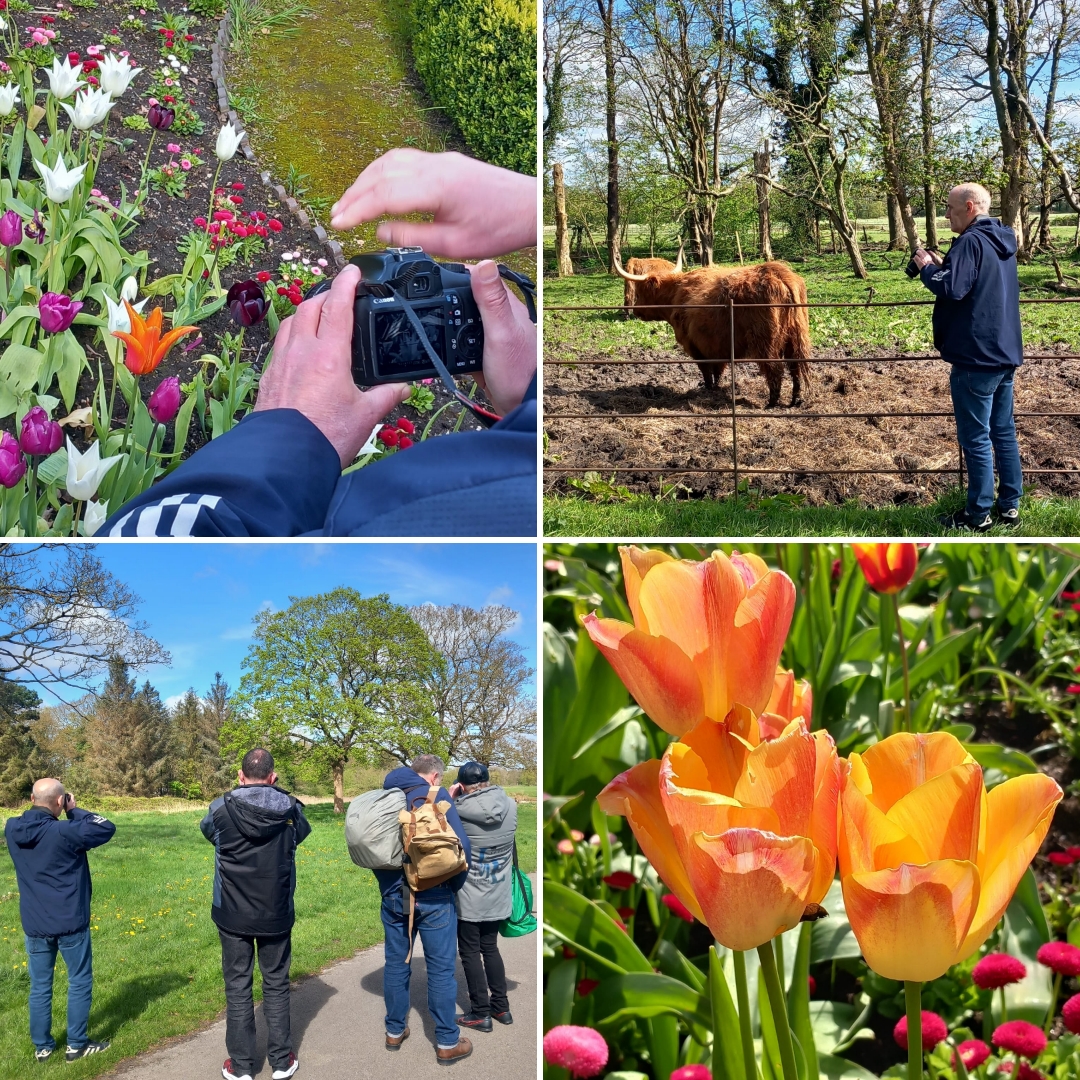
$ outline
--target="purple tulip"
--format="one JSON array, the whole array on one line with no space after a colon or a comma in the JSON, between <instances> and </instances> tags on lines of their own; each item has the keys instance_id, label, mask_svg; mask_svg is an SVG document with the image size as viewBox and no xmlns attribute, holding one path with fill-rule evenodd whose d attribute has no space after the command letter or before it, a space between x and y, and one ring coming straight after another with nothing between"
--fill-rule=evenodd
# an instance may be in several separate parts
<instances>
[{"instance_id":1,"label":"purple tulip","mask_svg":"<svg viewBox=\"0 0 1080 1080\"><path fill-rule=\"evenodd\" d=\"M35 406L28 411L23 418L19 443L25 453L38 456L47 456L58 450L63 442L63 431L59 424L51 420L47 412L40 406Z\"/></svg>"},{"instance_id":2,"label":"purple tulip","mask_svg":"<svg viewBox=\"0 0 1080 1080\"><path fill-rule=\"evenodd\" d=\"M228 290L226 301L234 320L244 328L257 324L265 318L269 305L262 285L253 279L235 283Z\"/></svg>"},{"instance_id":3,"label":"purple tulip","mask_svg":"<svg viewBox=\"0 0 1080 1080\"><path fill-rule=\"evenodd\" d=\"M0 486L7 488L12 488L21 480L26 471L26 463L18 442L10 433L4 432L0 438Z\"/></svg>"},{"instance_id":4,"label":"purple tulip","mask_svg":"<svg viewBox=\"0 0 1080 1080\"><path fill-rule=\"evenodd\" d=\"M11 210L0 216L0 245L10 248L19 244L23 238L23 224L21 216L18 212Z\"/></svg>"},{"instance_id":5,"label":"purple tulip","mask_svg":"<svg viewBox=\"0 0 1080 1080\"><path fill-rule=\"evenodd\" d=\"M147 117L149 124L155 129L164 131L170 128L175 118L175 111L159 104L155 103L149 107Z\"/></svg>"},{"instance_id":6,"label":"purple tulip","mask_svg":"<svg viewBox=\"0 0 1080 1080\"><path fill-rule=\"evenodd\" d=\"M156 423L165 424L173 420L179 410L181 398L179 378L174 376L164 379L152 393L147 404L147 408L151 417Z\"/></svg>"},{"instance_id":7,"label":"purple tulip","mask_svg":"<svg viewBox=\"0 0 1080 1080\"><path fill-rule=\"evenodd\" d=\"M40 216L39 211L35 209L32 222L26 223L25 227L26 235L37 244L43 243L46 235L46 227Z\"/></svg>"},{"instance_id":8,"label":"purple tulip","mask_svg":"<svg viewBox=\"0 0 1080 1080\"><path fill-rule=\"evenodd\" d=\"M77 314L83 305L82 301L74 301L65 294L46 292L42 296L39 302L39 314L42 328L49 333L59 333L69 328Z\"/></svg>"}]
</instances>

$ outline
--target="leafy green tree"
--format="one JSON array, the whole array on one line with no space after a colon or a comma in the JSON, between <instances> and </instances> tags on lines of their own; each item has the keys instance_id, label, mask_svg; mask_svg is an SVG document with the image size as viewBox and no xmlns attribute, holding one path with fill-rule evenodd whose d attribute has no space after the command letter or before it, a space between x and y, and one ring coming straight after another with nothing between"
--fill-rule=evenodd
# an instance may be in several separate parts
<instances>
[{"instance_id":1,"label":"leafy green tree","mask_svg":"<svg viewBox=\"0 0 1080 1080\"><path fill-rule=\"evenodd\" d=\"M34 781L38 778L35 774L41 754L34 738L32 729L39 716L40 697L32 689L0 677L0 805L16 806L28 798Z\"/></svg>"},{"instance_id":2,"label":"leafy green tree","mask_svg":"<svg viewBox=\"0 0 1080 1080\"><path fill-rule=\"evenodd\" d=\"M124 661L116 659L110 663L109 675L87 722L87 760L91 773L101 790L115 794L139 796L156 796L168 792L171 734L168 713L157 691L147 682L137 692Z\"/></svg>"},{"instance_id":3,"label":"leafy green tree","mask_svg":"<svg viewBox=\"0 0 1080 1080\"><path fill-rule=\"evenodd\" d=\"M436 717L429 684L444 661L405 607L392 603L387 595L365 598L355 590L343 587L315 597L291 598L288 609L261 613L256 617L254 640L245 659L240 695L246 711L238 721L230 723L223 737L233 753L240 755L256 743L265 742L283 764L294 760L315 773L329 773L333 780L335 812L344 809L343 775L349 761L373 763L386 755L404 763L421 752L447 753L449 739Z\"/></svg>"},{"instance_id":4,"label":"leafy green tree","mask_svg":"<svg viewBox=\"0 0 1080 1080\"><path fill-rule=\"evenodd\" d=\"M171 715L172 737L172 789L184 797L195 799L217 795L230 787L230 771L222 760L219 733L231 710L227 685L218 672L207 700L201 700L192 687L173 708Z\"/></svg>"}]
</instances>

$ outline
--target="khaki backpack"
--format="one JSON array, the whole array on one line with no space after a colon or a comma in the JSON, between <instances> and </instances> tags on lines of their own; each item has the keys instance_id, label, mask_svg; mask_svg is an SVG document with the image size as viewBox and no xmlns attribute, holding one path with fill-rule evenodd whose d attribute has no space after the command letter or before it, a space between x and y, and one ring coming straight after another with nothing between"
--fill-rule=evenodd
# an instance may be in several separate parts
<instances>
[{"instance_id":1,"label":"khaki backpack","mask_svg":"<svg viewBox=\"0 0 1080 1080\"><path fill-rule=\"evenodd\" d=\"M404 853L403 869L410 894L409 930L410 948L406 963L411 960L413 927L415 908L415 894L443 883L468 868L461 841L445 817L452 804L445 801L436 802L438 786L430 786L425 801L412 810L399 811Z\"/></svg>"}]
</instances>

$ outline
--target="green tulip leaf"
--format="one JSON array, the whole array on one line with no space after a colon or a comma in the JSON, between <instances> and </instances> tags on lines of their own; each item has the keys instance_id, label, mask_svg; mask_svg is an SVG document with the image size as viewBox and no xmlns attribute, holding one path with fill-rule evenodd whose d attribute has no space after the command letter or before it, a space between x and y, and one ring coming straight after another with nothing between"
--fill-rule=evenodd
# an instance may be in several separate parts
<instances>
[{"instance_id":1,"label":"green tulip leaf","mask_svg":"<svg viewBox=\"0 0 1080 1080\"><path fill-rule=\"evenodd\" d=\"M603 978L591 994L594 1022L599 1026L612 1028L628 1018L650 1018L662 1016L677 1016L684 1020L700 1041L707 1039L712 1027L712 1020L707 997L692 990L683 983L651 971L647 973L635 972Z\"/></svg>"},{"instance_id":2,"label":"green tulip leaf","mask_svg":"<svg viewBox=\"0 0 1080 1080\"><path fill-rule=\"evenodd\" d=\"M548 972L544 997L544 1030L569 1023L573 1006L579 966L578 960L564 959Z\"/></svg>"},{"instance_id":3,"label":"green tulip leaf","mask_svg":"<svg viewBox=\"0 0 1080 1080\"><path fill-rule=\"evenodd\" d=\"M618 974L633 972L653 973L652 965L627 935L600 906L561 884L545 879L543 912L545 924L565 940L591 953L596 962Z\"/></svg>"},{"instance_id":4,"label":"green tulip leaf","mask_svg":"<svg viewBox=\"0 0 1080 1080\"><path fill-rule=\"evenodd\" d=\"M845 1059L827 1054L819 1054L819 1067L823 1080L878 1080L875 1074L863 1067ZM906 1075L906 1065L904 1071L903 1075Z\"/></svg>"}]
</instances>

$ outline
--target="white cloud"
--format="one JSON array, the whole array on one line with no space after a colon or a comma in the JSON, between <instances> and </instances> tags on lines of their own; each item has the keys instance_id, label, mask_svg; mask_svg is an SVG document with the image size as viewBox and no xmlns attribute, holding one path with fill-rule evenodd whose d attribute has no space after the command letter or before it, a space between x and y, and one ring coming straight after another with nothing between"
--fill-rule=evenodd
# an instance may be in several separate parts
<instances>
[{"instance_id":1,"label":"white cloud","mask_svg":"<svg viewBox=\"0 0 1080 1080\"><path fill-rule=\"evenodd\" d=\"M512 599L514 594L513 590L510 586L503 584L493 589L487 596L484 602L487 605L503 604Z\"/></svg>"}]
</instances>

